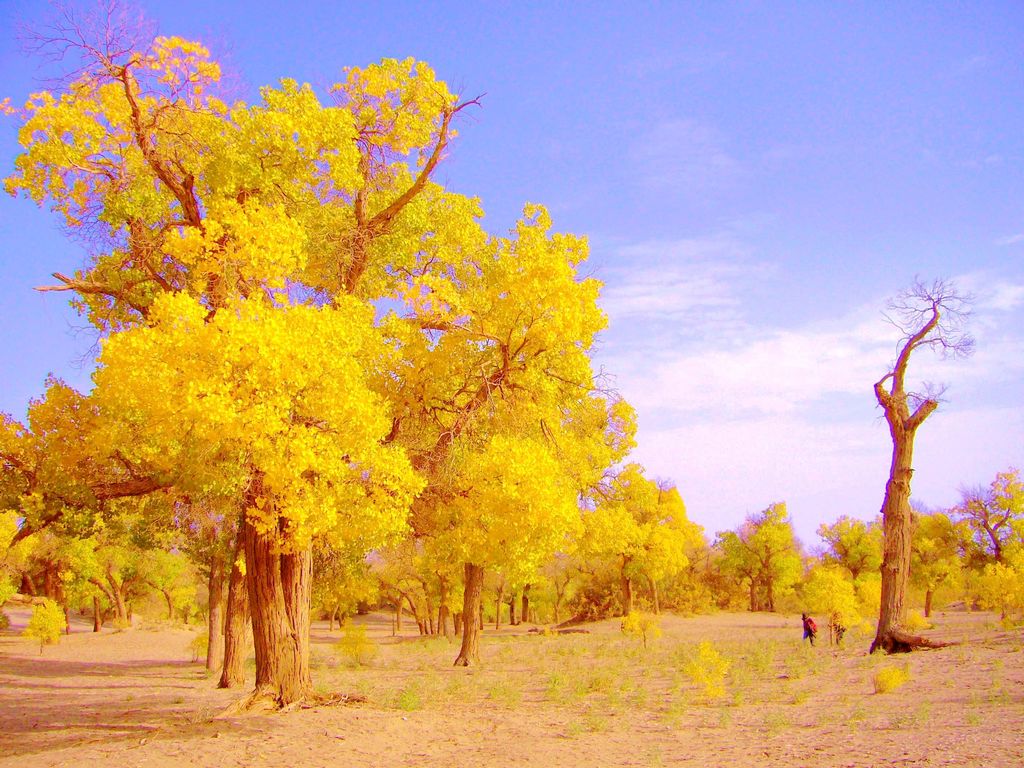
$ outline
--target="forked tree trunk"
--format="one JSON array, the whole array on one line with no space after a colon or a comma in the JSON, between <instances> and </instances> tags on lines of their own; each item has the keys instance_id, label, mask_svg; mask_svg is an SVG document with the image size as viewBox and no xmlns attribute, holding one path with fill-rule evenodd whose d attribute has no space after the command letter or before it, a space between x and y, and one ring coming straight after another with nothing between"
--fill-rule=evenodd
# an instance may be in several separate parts
<instances>
[{"instance_id":1,"label":"forked tree trunk","mask_svg":"<svg viewBox=\"0 0 1024 768\"><path fill-rule=\"evenodd\" d=\"M455 666L467 666L478 661L479 655L479 644L480 624L473 618L480 615L484 568L467 562L464 566L464 579L465 583L463 608L462 637L462 644L458 655L454 663Z\"/></svg>"},{"instance_id":2,"label":"forked tree trunk","mask_svg":"<svg viewBox=\"0 0 1024 768\"><path fill-rule=\"evenodd\" d=\"M206 661L206 669L214 673L220 669L223 663L224 651L224 628L223 601L224 563L222 557L218 554L214 554L210 564L210 572L208 582L208 639Z\"/></svg>"},{"instance_id":3,"label":"forked tree trunk","mask_svg":"<svg viewBox=\"0 0 1024 768\"><path fill-rule=\"evenodd\" d=\"M245 656L246 644L245 640L246 628L249 621L249 605L246 577L239 563L240 556L244 553L244 543L241 530L239 531L232 568L229 579L224 638L224 652L223 667L218 687L223 688L239 687L245 683Z\"/></svg>"}]
</instances>

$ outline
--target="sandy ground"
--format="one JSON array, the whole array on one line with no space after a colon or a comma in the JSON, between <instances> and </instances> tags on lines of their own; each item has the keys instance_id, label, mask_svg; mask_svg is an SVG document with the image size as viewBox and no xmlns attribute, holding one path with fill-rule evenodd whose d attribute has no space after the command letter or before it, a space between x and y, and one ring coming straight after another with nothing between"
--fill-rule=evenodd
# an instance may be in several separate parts
<instances>
[{"instance_id":1,"label":"sandy ground","mask_svg":"<svg viewBox=\"0 0 1024 768\"><path fill-rule=\"evenodd\" d=\"M801 647L798 618L759 614L662 618L664 634L648 651L619 632L617 621L592 625L588 636L528 637L521 627L485 632L481 666L467 670L449 667L456 651L442 639L419 640L408 633L393 638L388 616L360 617L378 652L367 667L346 664L325 624L314 624L314 677L323 688L364 693L369 703L222 719L215 717L242 693L217 690L202 665L191 662L192 631L162 627L92 633L88 621L74 620L71 634L43 651L17 635L28 614L8 608L13 627L0 636L0 766L446 766L920 766L1024 766L1024 635L999 629L989 614L939 614L934 636L963 642L959 646L890 659L865 656L866 640L853 636L845 650ZM710 700L679 671L700 640L709 640L733 661L725 697ZM906 664L911 680L894 693L875 694L871 679L880 667Z\"/></svg>"}]
</instances>

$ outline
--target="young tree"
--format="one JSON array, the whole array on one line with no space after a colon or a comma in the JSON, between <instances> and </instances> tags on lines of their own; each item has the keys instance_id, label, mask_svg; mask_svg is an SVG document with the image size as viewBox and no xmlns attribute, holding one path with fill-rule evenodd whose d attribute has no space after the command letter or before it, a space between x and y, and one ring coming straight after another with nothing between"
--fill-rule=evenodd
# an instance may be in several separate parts
<instances>
[{"instance_id":1,"label":"young tree","mask_svg":"<svg viewBox=\"0 0 1024 768\"><path fill-rule=\"evenodd\" d=\"M875 523L871 523L841 515L832 526L824 523L818 527L818 536L829 546L824 559L847 570L854 582L864 573L876 571L882 563L882 529Z\"/></svg>"},{"instance_id":2,"label":"young tree","mask_svg":"<svg viewBox=\"0 0 1024 768\"><path fill-rule=\"evenodd\" d=\"M931 617L933 597L937 589L944 584L956 584L963 569L963 564L959 556L960 540L955 524L945 512L937 511L929 513L919 513L915 515L911 547L911 581L925 590L924 616Z\"/></svg>"},{"instance_id":3,"label":"young tree","mask_svg":"<svg viewBox=\"0 0 1024 768\"><path fill-rule=\"evenodd\" d=\"M802 561L791 523L788 517L785 502L772 504L761 512L751 516L735 531L719 533L717 545L723 553L722 568L748 583L751 611L765 610L775 612L777 598L796 584L802 573Z\"/></svg>"},{"instance_id":4,"label":"young tree","mask_svg":"<svg viewBox=\"0 0 1024 768\"><path fill-rule=\"evenodd\" d=\"M927 389L922 393L908 392L906 379L911 356L918 349L931 348L945 355L968 355L973 349L973 340L963 328L968 314L968 299L950 283L937 279L929 285L919 281L898 296L890 305L890 320L902 334L896 359L891 368L874 386L874 392L888 425L892 442L892 458L881 511L883 520L884 548L881 568L882 590L878 626L871 650L904 651L926 643L899 630L905 615L904 599L910 572L912 526L910 502L914 441L918 428L938 408L940 393Z\"/></svg>"},{"instance_id":5,"label":"young tree","mask_svg":"<svg viewBox=\"0 0 1024 768\"><path fill-rule=\"evenodd\" d=\"M1024 519L1024 483L1021 479L1019 470L1012 468L998 474L988 488L965 489L961 491L962 501L951 511L961 521L966 524L972 535L972 554L984 562L1002 562L1006 545L1013 540L1015 523Z\"/></svg>"}]
</instances>

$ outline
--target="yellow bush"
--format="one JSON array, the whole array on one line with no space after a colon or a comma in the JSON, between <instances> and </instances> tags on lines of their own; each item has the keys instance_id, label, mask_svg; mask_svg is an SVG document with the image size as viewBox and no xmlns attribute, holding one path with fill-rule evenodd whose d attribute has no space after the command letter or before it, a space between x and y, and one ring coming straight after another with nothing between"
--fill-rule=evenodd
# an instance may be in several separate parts
<instances>
[{"instance_id":1,"label":"yellow bush","mask_svg":"<svg viewBox=\"0 0 1024 768\"><path fill-rule=\"evenodd\" d=\"M684 667L684 672L697 686L702 687L706 697L710 699L721 698L725 693L724 679L732 663L720 654L709 641L705 641L700 643L695 654L691 658Z\"/></svg>"},{"instance_id":2,"label":"yellow bush","mask_svg":"<svg viewBox=\"0 0 1024 768\"><path fill-rule=\"evenodd\" d=\"M354 624L346 620L342 627L342 637L335 645L335 649L352 663L356 665L368 665L378 653L378 647L368 639L365 626Z\"/></svg>"},{"instance_id":3,"label":"yellow bush","mask_svg":"<svg viewBox=\"0 0 1024 768\"><path fill-rule=\"evenodd\" d=\"M906 666L902 667L896 667L890 666L878 670L875 674L873 680L875 693L878 694L891 692L906 683L910 678L909 670Z\"/></svg>"},{"instance_id":4,"label":"yellow bush","mask_svg":"<svg viewBox=\"0 0 1024 768\"><path fill-rule=\"evenodd\" d=\"M43 603L35 607L31 617L22 635L39 640L41 653L45 644L55 644L59 639L61 633L67 626L63 609L58 603L46 598Z\"/></svg>"},{"instance_id":5,"label":"yellow bush","mask_svg":"<svg viewBox=\"0 0 1024 768\"><path fill-rule=\"evenodd\" d=\"M638 637L642 638L643 645L646 649L649 639L653 641L661 636L660 620L657 616L636 611L632 611L622 620L621 627L622 632L628 636Z\"/></svg>"},{"instance_id":6,"label":"yellow bush","mask_svg":"<svg viewBox=\"0 0 1024 768\"><path fill-rule=\"evenodd\" d=\"M190 642L189 649L192 654L192 662L197 662L201 659L206 658L209 641L208 631L199 634Z\"/></svg>"},{"instance_id":7,"label":"yellow bush","mask_svg":"<svg viewBox=\"0 0 1024 768\"><path fill-rule=\"evenodd\" d=\"M932 623L922 615L919 611L914 610L909 612L904 623L904 628L910 631L918 631L930 629L934 627Z\"/></svg>"}]
</instances>

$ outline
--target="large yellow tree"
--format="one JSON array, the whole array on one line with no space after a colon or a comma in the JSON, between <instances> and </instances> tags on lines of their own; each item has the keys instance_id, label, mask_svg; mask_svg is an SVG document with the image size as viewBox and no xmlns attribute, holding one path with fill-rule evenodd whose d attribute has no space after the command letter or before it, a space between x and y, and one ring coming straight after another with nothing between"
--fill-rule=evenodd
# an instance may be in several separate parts
<instances>
[{"instance_id":1,"label":"large yellow tree","mask_svg":"<svg viewBox=\"0 0 1024 768\"><path fill-rule=\"evenodd\" d=\"M445 191L430 179L454 136L453 121L465 105L421 62L389 60L345 73L325 105L309 86L290 81L262 89L259 104L227 103L216 96L220 69L200 44L160 37L145 51L92 39L70 28L66 36L87 64L64 92L34 94L24 109L23 152L6 188L49 205L98 247L87 266L43 289L66 291L104 337L94 391L84 407L91 419L85 450L90 472L78 474L93 497L173 487L178 493L236 495L243 511L240 533L257 651L256 701L284 705L312 696L308 642L312 541L318 537L366 550L399 535L415 498L414 530L425 530L432 515L457 513L470 520L486 504L501 512L510 531L534 530L533 551L549 550L567 528L580 479L571 467L585 450L589 474L614 461L609 425L623 416L594 395L588 349L605 320L596 305L598 283L576 277L587 247L584 239L552 233L544 208L530 206L510 237L492 237L481 229L479 201ZM513 523L531 497L544 502L532 527ZM461 545L468 567L482 561L468 533ZM11 423L14 447L41 436ZM64 513L56 509L35 515L43 524Z\"/></svg>"}]
</instances>

